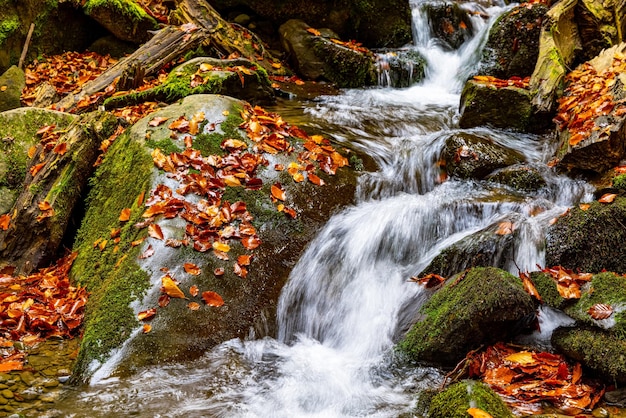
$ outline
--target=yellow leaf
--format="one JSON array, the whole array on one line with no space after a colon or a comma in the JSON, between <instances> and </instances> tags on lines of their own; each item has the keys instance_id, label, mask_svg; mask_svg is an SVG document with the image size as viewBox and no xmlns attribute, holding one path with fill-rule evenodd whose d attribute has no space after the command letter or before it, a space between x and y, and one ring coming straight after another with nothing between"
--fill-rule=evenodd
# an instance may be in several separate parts
<instances>
[{"instance_id":1,"label":"yellow leaf","mask_svg":"<svg viewBox=\"0 0 626 418\"><path fill-rule=\"evenodd\" d=\"M506 357L505 360L510 362L515 363L522 365L527 365L532 364L536 362L534 358L533 357L531 352L523 351L522 352L514 353Z\"/></svg>"},{"instance_id":2,"label":"yellow leaf","mask_svg":"<svg viewBox=\"0 0 626 418\"><path fill-rule=\"evenodd\" d=\"M473 418L494 418L490 414L481 409L477 408L468 408L467 413Z\"/></svg>"},{"instance_id":3,"label":"yellow leaf","mask_svg":"<svg viewBox=\"0 0 626 418\"><path fill-rule=\"evenodd\" d=\"M230 246L227 244L216 241L214 241L212 245L215 250L221 251L226 253L230 251Z\"/></svg>"},{"instance_id":4,"label":"yellow leaf","mask_svg":"<svg viewBox=\"0 0 626 418\"><path fill-rule=\"evenodd\" d=\"M167 275L162 278L162 291L172 298L185 298L185 296L181 289L177 286L173 279L168 275Z\"/></svg>"}]
</instances>

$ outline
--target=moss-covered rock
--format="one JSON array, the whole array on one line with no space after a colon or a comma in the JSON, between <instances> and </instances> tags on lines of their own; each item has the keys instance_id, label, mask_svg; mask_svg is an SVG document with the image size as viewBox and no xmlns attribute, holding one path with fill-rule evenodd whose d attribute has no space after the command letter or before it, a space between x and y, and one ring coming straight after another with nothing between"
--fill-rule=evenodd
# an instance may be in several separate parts
<instances>
[{"instance_id":1,"label":"moss-covered rock","mask_svg":"<svg viewBox=\"0 0 626 418\"><path fill-rule=\"evenodd\" d=\"M83 6L84 13L99 23L117 38L121 40L139 44L147 41L151 36L148 31L158 29L158 24L156 20L148 14L139 4L132 0L88 0Z\"/></svg>"},{"instance_id":2,"label":"moss-covered rock","mask_svg":"<svg viewBox=\"0 0 626 418\"><path fill-rule=\"evenodd\" d=\"M548 229L546 240L546 265L551 266L561 265L566 268L587 272L596 273L605 270L621 273L626 273L626 228L626 198L618 196L612 204L604 204L594 201L586 211L574 206L567 215L558 218L557 222Z\"/></svg>"},{"instance_id":3,"label":"moss-covered rock","mask_svg":"<svg viewBox=\"0 0 626 418\"><path fill-rule=\"evenodd\" d=\"M0 112L2 112L20 107L21 106L20 99L22 89L25 87L25 75L23 71L16 66L12 66L0 76Z\"/></svg>"},{"instance_id":4,"label":"moss-covered rock","mask_svg":"<svg viewBox=\"0 0 626 418\"><path fill-rule=\"evenodd\" d=\"M579 362L596 373L606 381L620 385L626 383L626 340L619 338L612 334L599 329L573 328L559 328L552 335L551 343L557 350L571 359Z\"/></svg>"},{"instance_id":5,"label":"moss-covered rock","mask_svg":"<svg viewBox=\"0 0 626 418\"><path fill-rule=\"evenodd\" d=\"M532 75L538 57L540 32L543 21L548 10L547 6L541 3L536 3L529 6L523 5L515 7L501 15L491 28L484 50L480 66L480 73L505 79L515 76L524 77Z\"/></svg>"},{"instance_id":6,"label":"moss-covered rock","mask_svg":"<svg viewBox=\"0 0 626 418\"><path fill-rule=\"evenodd\" d=\"M473 36L473 24L469 15L468 11L460 7L458 3L444 2L431 2L422 4L423 11L428 16L428 20L431 33L434 37L440 41L441 45L450 50L458 49L461 45Z\"/></svg>"},{"instance_id":7,"label":"moss-covered rock","mask_svg":"<svg viewBox=\"0 0 626 418\"><path fill-rule=\"evenodd\" d=\"M535 126L534 113L531 102L533 96L529 90L512 86L500 88L484 83L469 80L465 85L462 92L460 102L460 109L461 117L459 121L460 128L468 128L486 125L501 128L509 128L521 131L531 131L536 130L542 126Z\"/></svg>"},{"instance_id":8,"label":"moss-covered rock","mask_svg":"<svg viewBox=\"0 0 626 418\"><path fill-rule=\"evenodd\" d=\"M535 309L530 296L524 291L521 280L507 272L493 267L474 268L448 279L444 287L435 293L432 297L420 310L423 315L397 346L410 358L418 362L452 367L470 351L482 345L509 339L534 319Z\"/></svg>"},{"instance_id":9,"label":"moss-covered rock","mask_svg":"<svg viewBox=\"0 0 626 418\"><path fill-rule=\"evenodd\" d=\"M193 94L221 94L248 101L254 104L274 102L275 98L271 83L266 72L255 64L245 59L222 60L208 57L199 57L190 60L178 66L172 70L164 83L151 89L110 98L104 102L104 106L108 109L142 103L146 101L157 101L171 103Z\"/></svg>"},{"instance_id":10,"label":"moss-covered rock","mask_svg":"<svg viewBox=\"0 0 626 418\"><path fill-rule=\"evenodd\" d=\"M429 410L428 418L466 418L470 416L467 411L471 408L478 408L494 417L503 418L513 418L514 416L500 397L487 386L481 382L473 381L462 381L452 385L433 397Z\"/></svg>"},{"instance_id":11,"label":"moss-covered rock","mask_svg":"<svg viewBox=\"0 0 626 418\"><path fill-rule=\"evenodd\" d=\"M463 179L483 179L492 172L497 169L505 167L522 162L525 158L519 152L506 148L498 144L486 137L475 134L462 132L451 135L446 141L443 156L447 173L451 176Z\"/></svg>"},{"instance_id":12,"label":"moss-covered rock","mask_svg":"<svg viewBox=\"0 0 626 418\"><path fill-rule=\"evenodd\" d=\"M183 114L189 119L203 111L205 120L198 135L192 136L193 146L206 156L225 153L219 146L227 138L253 143L238 126L242 121L240 113L245 103L230 97L215 95L192 95L137 122L128 133L116 140L95 175L86 216L76 239L75 248L79 253L70 274L76 281L88 287L91 296L86 315L85 331L76 369L78 379L86 379L93 370L93 365L106 360L114 349L124 346L118 367L120 373L155 363L196 358L212 347L228 339L246 337L253 328L258 336L272 334L277 299L283 285L306 244L334 211L352 201L356 184L355 174L350 170L340 170L333 178L320 174L327 184L321 188L309 182L294 183L288 173L262 167L254 174L264 181L261 190L253 190L232 184L222 191L221 202L244 202L262 244L250 253L237 239L229 240L228 260L217 258L212 252L195 251L193 245L171 248L158 239L150 238L140 246L133 242L147 237L147 228L134 228L146 209L138 200L140 193L146 193L146 200L157 185L166 184L174 191L181 187L180 178L173 177L155 167L151 154L156 147L166 153L183 150L185 145L181 139L174 138L168 125ZM173 299L166 308L159 308L150 333L141 333L137 312L158 306L164 267L179 283L180 288L190 300ZM157 217L165 238L184 239L190 226L180 217L168 218ZM296 220L278 211L271 199L270 186L279 181L283 184L289 205L297 214ZM224 307L206 306L200 296L192 297L189 290L195 284L201 292L213 290L224 298ZM236 274L233 266L239 255L252 254L253 258L245 280ZM272 167L275 163L287 165L295 159L302 144L293 140L294 154L268 156ZM187 262L197 264L202 273L194 276L185 272L182 265ZM121 223L119 217L123 208L131 208L130 221ZM156 117L168 118L168 122L154 127L148 123ZM191 193L180 198L196 203L203 197ZM138 259L150 246L155 253L144 259ZM198 310L188 309L189 300L201 303ZM111 230L119 230L119 242L112 242ZM214 275L216 268L224 269L224 275Z\"/></svg>"},{"instance_id":13,"label":"moss-covered rock","mask_svg":"<svg viewBox=\"0 0 626 418\"><path fill-rule=\"evenodd\" d=\"M377 54L378 82L379 85L399 88L408 87L423 80L425 75L426 61L420 53L414 49L401 49L384 53L380 50Z\"/></svg>"},{"instance_id":14,"label":"moss-covered rock","mask_svg":"<svg viewBox=\"0 0 626 418\"><path fill-rule=\"evenodd\" d=\"M37 130L46 125L54 125L59 129L65 129L77 116L55 111L31 108L21 108L0 113L0 214L7 213L13 205L18 194L22 189L29 162L28 152L31 147L39 143L40 139L36 134Z\"/></svg>"},{"instance_id":15,"label":"moss-covered rock","mask_svg":"<svg viewBox=\"0 0 626 418\"><path fill-rule=\"evenodd\" d=\"M322 34L318 35L308 32L309 25L300 20L290 20L281 26L279 30L284 49L288 52L294 66L299 74L310 80L325 80L333 82L339 87L359 87L376 84L377 80L374 55L368 51L363 52L354 50L335 43L330 40L331 35L327 37Z\"/></svg>"},{"instance_id":16,"label":"moss-covered rock","mask_svg":"<svg viewBox=\"0 0 626 418\"><path fill-rule=\"evenodd\" d=\"M546 182L539 170L531 166L523 164L517 164L496 171L487 177L486 179L490 181L505 185L516 190L524 192L531 192L536 191L546 186Z\"/></svg>"}]
</instances>

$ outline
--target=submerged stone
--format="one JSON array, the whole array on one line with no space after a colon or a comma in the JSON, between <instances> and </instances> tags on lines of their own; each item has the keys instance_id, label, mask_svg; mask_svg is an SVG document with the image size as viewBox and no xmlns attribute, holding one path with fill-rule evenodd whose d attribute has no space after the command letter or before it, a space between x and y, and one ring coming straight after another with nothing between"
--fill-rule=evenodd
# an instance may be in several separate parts
<instances>
[{"instance_id":1,"label":"submerged stone","mask_svg":"<svg viewBox=\"0 0 626 418\"><path fill-rule=\"evenodd\" d=\"M378 71L378 85L399 88L408 87L423 80L425 75L425 71L426 61L420 53L413 49L405 49L407 50L383 51L378 51L376 59L376 63Z\"/></svg>"},{"instance_id":2,"label":"submerged stone","mask_svg":"<svg viewBox=\"0 0 626 418\"><path fill-rule=\"evenodd\" d=\"M535 318L535 308L530 296L524 291L521 280L507 272L493 267L478 267L459 274L447 280L443 288L437 291L420 310L421 316L402 341L398 344L398 348L411 359L417 362L447 367L456 365L468 352L481 346L509 339L528 325Z\"/></svg>"},{"instance_id":3,"label":"submerged stone","mask_svg":"<svg viewBox=\"0 0 626 418\"><path fill-rule=\"evenodd\" d=\"M490 181L499 183L523 192L533 192L545 187L547 183L539 171L535 168L531 166L523 164L518 164L500 169L489 175L486 179Z\"/></svg>"},{"instance_id":4,"label":"submerged stone","mask_svg":"<svg viewBox=\"0 0 626 418\"><path fill-rule=\"evenodd\" d=\"M469 15L468 11L460 7L458 3L442 2L441 3L429 2L422 6L425 12L428 16L430 30L435 39L437 39L444 48L451 50L457 49L465 42L473 37L473 24Z\"/></svg>"}]
</instances>

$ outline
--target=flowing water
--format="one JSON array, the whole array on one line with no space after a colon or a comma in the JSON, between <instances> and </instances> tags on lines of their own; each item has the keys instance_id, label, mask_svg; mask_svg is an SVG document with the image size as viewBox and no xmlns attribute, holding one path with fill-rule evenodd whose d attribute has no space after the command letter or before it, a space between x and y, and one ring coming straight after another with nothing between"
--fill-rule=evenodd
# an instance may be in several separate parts
<instances>
[{"instance_id":1,"label":"flowing water","mask_svg":"<svg viewBox=\"0 0 626 418\"><path fill-rule=\"evenodd\" d=\"M493 183L450 180L442 182L437 164L447 137L459 132L457 121L460 89L479 59L489 25L504 9L496 5L488 8L472 4L477 34L457 51L446 51L428 32L422 3L414 3L416 49L428 60L426 79L421 84L405 89L379 88L350 90L310 103L284 102L275 109L287 119L331 136L337 141L372 157L379 168L361 176L355 205L332 217L295 266L279 300L277 339L270 338L227 341L194 362L150 367L130 377L113 377L102 371L88 386L75 389L59 407L65 416L214 417L394 417L412 409L418 391L440 384L441 374L435 369L404 368L395 358L393 346L425 299L418 285L406 280L420 272L444 247L502 220L515 217L519 230L513 257L506 266L512 272L534 269L536 264L543 264L542 242L548 222L567 208L592 196L590 186L554 174L545 166L554 149L547 139L538 136L479 128L469 130L522 153L545 177L548 185L536 193L524 194Z\"/></svg>"}]
</instances>

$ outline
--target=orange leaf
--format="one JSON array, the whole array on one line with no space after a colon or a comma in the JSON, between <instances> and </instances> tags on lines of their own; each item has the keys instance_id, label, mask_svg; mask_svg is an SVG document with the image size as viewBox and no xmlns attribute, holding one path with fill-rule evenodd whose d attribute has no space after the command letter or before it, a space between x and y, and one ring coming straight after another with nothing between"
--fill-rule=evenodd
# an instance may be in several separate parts
<instances>
[{"instance_id":1,"label":"orange leaf","mask_svg":"<svg viewBox=\"0 0 626 418\"><path fill-rule=\"evenodd\" d=\"M15 361L9 361L2 363L0 363L0 372L5 372L21 370L23 369L23 365L22 361L17 361L13 360Z\"/></svg>"},{"instance_id":2,"label":"orange leaf","mask_svg":"<svg viewBox=\"0 0 626 418\"><path fill-rule=\"evenodd\" d=\"M221 296L215 292L211 291L206 291L202 293L202 297L206 304L210 306L217 307L223 306L224 302Z\"/></svg>"},{"instance_id":3,"label":"orange leaf","mask_svg":"<svg viewBox=\"0 0 626 418\"><path fill-rule=\"evenodd\" d=\"M477 408L468 408L467 413L473 418L494 418L490 414L481 409Z\"/></svg>"},{"instance_id":4,"label":"orange leaf","mask_svg":"<svg viewBox=\"0 0 626 418\"><path fill-rule=\"evenodd\" d=\"M515 226L512 222L506 221L504 222L499 223L498 228L496 232L497 235L506 235L510 234L514 231L515 227Z\"/></svg>"},{"instance_id":5,"label":"orange leaf","mask_svg":"<svg viewBox=\"0 0 626 418\"><path fill-rule=\"evenodd\" d=\"M10 224L11 218L10 214L4 214L0 216L0 229L5 230L7 230Z\"/></svg>"},{"instance_id":6,"label":"orange leaf","mask_svg":"<svg viewBox=\"0 0 626 418\"><path fill-rule=\"evenodd\" d=\"M162 278L162 288L161 290L169 296L173 298L185 298L184 293L180 289L172 278L168 274Z\"/></svg>"},{"instance_id":7,"label":"orange leaf","mask_svg":"<svg viewBox=\"0 0 626 418\"><path fill-rule=\"evenodd\" d=\"M196 302L189 302L188 305L187 305L190 310L195 311L199 309L201 305Z\"/></svg>"},{"instance_id":8,"label":"orange leaf","mask_svg":"<svg viewBox=\"0 0 626 418\"><path fill-rule=\"evenodd\" d=\"M36 153L37 147L33 145L33 146L30 147L28 151L28 158L31 159L34 157L35 153Z\"/></svg>"},{"instance_id":9,"label":"orange leaf","mask_svg":"<svg viewBox=\"0 0 626 418\"><path fill-rule=\"evenodd\" d=\"M411 277L411 281L417 282L424 285L426 289L427 288L432 288L437 286L445 282L446 278L436 274L432 273L420 278L418 277Z\"/></svg>"},{"instance_id":10,"label":"orange leaf","mask_svg":"<svg viewBox=\"0 0 626 418\"><path fill-rule=\"evenodd\" d=\"M53 152L60 155L64 155L67 151L67 143L65 142L61 142L54 147Z\"/></svg>"},{"instance_id":11,"label":"orange leaf","mask_svg":"<svg viewBox=\"0 0 626 418\"><path fill-rule=\"evenodd\" d=\"M312 28L307 28L306 31L316 36L320 36L321 34L319 30Z\"/></svg>"},{"instance_id":12,"label":"orange leaf","mask_svg":"<svg viewBox=\"0 0 626 418\"><path fill-rule=\"evenodd\" d=\"M137 206L142 206L142 205L144 201L145 195L145 191L143 191L138 195L137 202Z\"/></svg>"},{"instance_id":13,"label":"orange leaf","mask_svg":"<svg viewBox=\"0 0 626 418\"><path fill-rule=\"evenodd\" d=\"M326 183L321 178L316 175L312 173L308 173L307 176L308 180L312 183L319 186L322 186Z\"/></svg>"},{"instance_id":14,"label":"orange leaf","mask_svg":"<svg viewBox=\"0 0 626 418\"><path fill-rule=\"evenodd\" d=\"M579 208L584 211L587 211L590 207L591 205L588 203L581 203L580 205L579 203Z\"/></svg>"},{"instance_id":15,"label":"orange leaf","mask_svg":"<svg viewBox=\"0 0 626 418\"><path fill-rule=\"evenodd\" d=\"M148 233L150 237L160 240L163 240L164 236L161 228L158 224L154 223L148 226Z\"/></svg>"},{"instance_id":16,"label":"orange leaf","mask_svg":"<svg viewBox=\"0 0 626 418\"><path fill-rule=\"evenodd\" d=\"M147 333L151 332L152 326L149 324L143 324L143 333Z\"/></svg>"},{"instance_id":17,"label":"orange leaf","mask_svg":"<svg viewBox=\"0 0 626 418\"><path fill-rule=\"evenodd\" d=\"M246 249L251 250L252 250L258 247L261 243L260 239L258 237L254 236L248 236L241 239L242 244Z\"/></svg>"},{"instance_id":18,"label":"orange leaf","mask_svg":"<svg viewBox=\"0 0 626 418\"><path fill-rule=\"evenodd\" d=\"M279 200L284 201L285 199L285 193L282 187L279 183L277 183L271 186L271 193L273 197Z\"/></svg>"},{"instance_id":19,"label":"orange leaf","mask_svg":"<svg viewBox=\"0 0 626 418\"><path fill-rule=\"evenodd\" d=\"M128 221L130 218L131 211L130 208L123 208L121 212L119 217L119 221L124 222Z\"/></svg>"},{"instance_id":20,"label":"orange leaf","mask_svg":"<svg viewBox=\"0 0 626 418\"><path fill-rule=\"evenodd\" d=\"M192 275L200 275L201 273L201 269L196 265L192 263L184 263L184 270L188 273Z\"/></svg>"},{"instance_id":21,"label":"orange leaf","mask_svg":"<svg viewBox=\"0 0 626 418\"><path fill-rule=\"evenodd\" d=\"M215 268L214 273L215 276L220 276L224 275L225 271L224 268Z\"/></svg>"},{"instance_id":22,"label":"orange leaf","mask_svg":"<svg viewBox=\"0 0 626 418\"><path fill-rule=\"evenodd\" d=\"M198 287L196 285L192 285L189 291L191 295L192 296L194 297L198 295L199 291Z\"/></svg>"},{"instance_id":23,"label":"orange leaf","mask_svg":"<svg viewBox=\"0 0 626 418\"><path fill-rule=\"evenodd\" d=\"M44 167L46 163L44 162L42 162L31 167L29 171L30 173L33 177Z\"/></svg>"},{"instance_id":24,"label":"orange leaf","mask_svg":"<svg viewBox=\"0 0 626 418\"><path fill-rule=\"evenodd\" d=\"M525 291L530 295L535 298L540 302L542 302L542 299L540 295L530 277L527 273L521 271L520 276L522 280Z\"/></svg>"},{"instance_id":25,"label":"orange leaf","mask_svg":"<svg viewBox=\"0 0 626 418\"><path fill-rule=\"evenodd\" d=\"M151 320L156 314L157 313L156 308L150 308L150 309L143 311L139 312L138 315L138 319L142 321L144 321Z\"/></svg>"},{"instance_id":26,"label":"orange leaf","mask_svg":"<svg viewBox=\"0 0 626 418\"><path fill-rule=\"evenodd\" d=\"M607 304L595 304L589 308L588 313L593 319L600 320L609 318L613 314L613 310L611 306Z\"/></svg>"},{"instance_id":27,"label":"orange leaf","mask_svg":"<svg viewBox=\"0 0 626 418\"><path fill-rule=\"evenodd\" d=\"M246 266L250 265L250 264L252 257L251 255L240 255L237 260L237 263L241 265L242 266Z\"/></svg>"},{"instance_id":28,"label":"orange leaf","mask_svg":"<svg viewBox=\"0 0 626 418\"><path fill-rule=\"evenodd\" d=\"M606 193L599 199L597 200L601 203L612 203L615 199L617 196L617 194L610 193Z\"/></svg>"},{"instance_id":29,"label":"orange leaf","mask_svg":"<svg viewBox=\"0 0 626 418\"><path fill-rule=\"evenodd\" d=\"M38 208L42 211L50 210L52 207L50 203L46 201L45 201L38 203Z\"/></svg>"}]
</instances>

